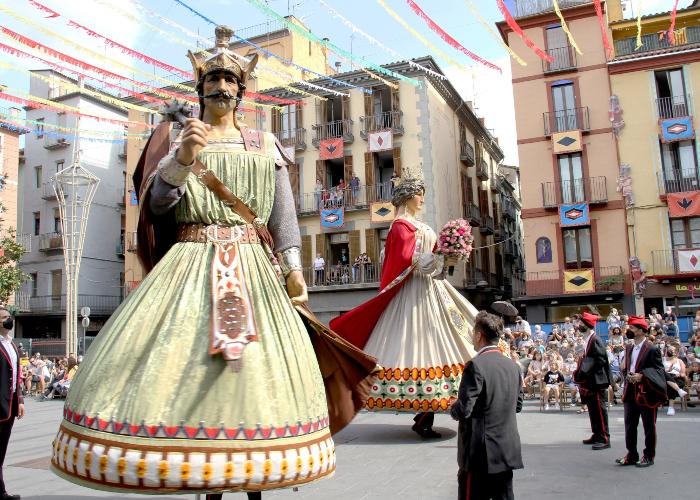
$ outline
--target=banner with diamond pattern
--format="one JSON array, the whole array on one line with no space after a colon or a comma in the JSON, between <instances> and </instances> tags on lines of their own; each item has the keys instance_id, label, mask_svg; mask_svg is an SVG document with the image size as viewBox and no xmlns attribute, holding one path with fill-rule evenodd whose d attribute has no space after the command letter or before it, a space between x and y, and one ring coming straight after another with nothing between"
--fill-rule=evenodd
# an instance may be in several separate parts
<instances>
[{"instance_id":1,"label":"banner with diamond pattern","mask_svg":"<svg viewBox=\"0 0 700 500\"><path fill-rule=\"evenodd\" d=\"M595 291L595 284L592 269L584 269L582 270L570 270L564 271L564 293L589 293Z\"/></svg>"},{"instance_id":2,"label":"banner with diamond pattern","mask_svg":"<svg viewBox=\"0 0 700 500\"><path fill-rule=\"evenodd\" d=\"M573 131L558 132L552 133L552 146L554 154L561 154L577 152L582 150L582 135L580 130L571 130Z\"/></svg>"},{"instance_id":3,"label":"banner with diamond pattern","mask_svg":"<svg viewBox=\"0 0 700 500\"><path fill-rule=\"evenodd\" d=\"M368 134L368 147L370 152L375 152L389 150L393 149L393 135L391 130L379 130Z\"/></svg>"},{"instance_id":4,"label":"banner with diamond pattern","mask_svg":"<svg viewBox=\"0 0 700 500\"><path fill-rule=\"evenodd\" d=\"M678 272L682 273L700 273L700 249L678 249L677 251Z\"/></svg>"},{"instance_id":5,"label":"banner with diamond pattern","mask_svg":"<svg viewBox=\"0 0 700 500\"><path fill-rule=\"evenodd\" d=\"M692 117L682 117L678 118L663 119L659 122L661 142L666 143L687 140L691 140L695 138L693 122Z\"/></svg>"},{"instance_id":6,"label":"banner with diamond pattern","mask_svg":"<svg viewBox=\"0 0 700 500\"><path fill-rule=\"evenodd\" d=\"M374 202L370 204L370 219L372 223L376 223L389 222L393 221L395 217L395 208L391 202Z\"/></svg>"},{"instance_id":7,"label":"banner with diamond pattern","mask_svg":"<svg viewBox=\"0 0 700 500\"><path fill-rule=\"evenodd\" d=\"M575 204L559 205L560 221L561 227L586 225L590 224L589 206L588 203L579 203Z\"/></svg>"}]
</instances>

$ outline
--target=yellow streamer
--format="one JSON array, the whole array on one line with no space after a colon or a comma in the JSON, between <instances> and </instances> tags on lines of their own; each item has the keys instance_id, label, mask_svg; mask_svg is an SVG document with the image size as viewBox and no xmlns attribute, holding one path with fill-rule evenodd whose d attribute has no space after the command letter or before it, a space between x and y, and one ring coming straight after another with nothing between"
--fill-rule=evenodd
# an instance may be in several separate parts
<instances>
[{"instance_id":1,"label":"yellow streamer","mask_svg":"<svg viewBox=\"0 0 700 500\"><path fill-rule=\"evenodd\" d=\"M473 14L484 28L485 28L510 55L516 62L522 66L527 66L527 63L505 43L501 37L481 15L479 11L471 0L463 0Z\"/></svg>"},{"instance_id":2,"label":"yellow streamer","mask_svg":"<svg viewBox=\"0 0 700 500\"><path fill-rule=\"evenodd\" d=\"M305 97L311 97L321 101L325 101L328 99L306 91L292 87L286 84L286 82L281 78L273 76L265 76L264 79L261 75L259 78L260 81L268 81L273 83L289 91Z\"/></svg>"},{"instance_id":3,"label":"yellow streamer","mask_svg":"<svg viewBox=\"0 0 700 500\"><path fill-rule=\"evenodd\" d=\"M54 129L73 134L77 133L84 134L89 134L99 136L105 136L121 138L129 138L130 137L142 139L151 135L150 133L140 134L124 134L123 132L94 130L85 129L63 126L42 121L34 120L15 116L9 113L6 113L0 110L0 117L13 119L13 121L27 123L34 125L40 125L46 128Z\"/></svg>"},{"instance_id":4,"label":"yellow streamer","mask_svg":"<svg viewBox=\"0 0 700 500\"><path fill-rule=\"evenodd\" d=\"M416 38L420 41L427 47L447 62L455 66L460 67L463 69L467 69L465 66L456 61L432 44L409 24L405 21L382 0L377 0L378 3L384 8L386 12L400 24Z\"/></svg>"},{"instance_id":5,"label":"yellow streamer","mask_svg":"<svg viewBox=\"0 0 700 500\"><path fill-rule=\"evenodd\" d=\"M637 29L636 43L635 50L637 50L643 47L642 38L641 39L642 33L642 26L641 22L642 16L642 6L643 0L637 0L637 8L638 12L636 25Z\"/></svg>"},{"instance_id":6,"label":"yellow streamer","mask_svg":"<svg viewBox=\"0 0 700 500\"><path fill-rule=\"evenodd\" d=\"M553 4L555 12L559 18L561 23L561 27L566 34L570 43L579 55L582 55L582 53L571 33L563 16L559 7L557 0L553 0Z\"/></svg>"}]
</instances>

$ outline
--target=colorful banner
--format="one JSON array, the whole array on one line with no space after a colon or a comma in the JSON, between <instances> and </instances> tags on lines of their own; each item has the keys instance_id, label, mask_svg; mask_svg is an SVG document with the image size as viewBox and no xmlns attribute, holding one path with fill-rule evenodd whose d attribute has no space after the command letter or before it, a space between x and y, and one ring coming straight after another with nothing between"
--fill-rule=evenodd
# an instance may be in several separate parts
<instances>
[{"instance_id":1,"label":"colorful banner","mask_svg":"<svg viewBox=\"0 0 700 500\"><path fill-rule=\"evenodd\" d=\"M406 0L411 9L427 24L429 28L444 40L450 46L466 55L478 63L502 73L501 68L477 55L466 48L450 35L431 18L422 9L414 0Z\"/></svg>"},{"instance_id":2,"label":"colorful banner","mask_svg":"<svg viewBox=\"0 0 700 500\"><path fill-rule=\"evenodd\" d=\"M692 192L668 193L667 196L667 201L669 212L669 217L674 218L700 216L700 191L690 191Z\"/></svg>"},{"instance_id":3,"label":"colorful banner","mask_svg":"<svg viewBox=\"0 0 700 500\"><path fill-rule=\"evenodd\" d=\"M558 17L560 21L561 27L567 36L569 42L579 55L582 55L582 53L569 29L564 17L561 11L557 0L552 0L555 12Z\"/></svg>"},{"instance_id":4,"label":"colorful banner","mask_svg":"<svg viewBox=\"0 0 700 500\"><path fill-rule=\"evenodd\" d=\"M586 269L582 270L568 270L564 271L564 276L563 283L564 293L589 293L595 291L595 284L592 269Z\"/></svg>"},{"instance_id":5,"label":"colorful banner","mask_svg":"<svg viewBox=\"0 0 700 500\"><path fill-rule=\"evenodd\" d=\"M582 149L582 134L580 130L572 130L574 131L556 132L552 133L552 146L554 154L563 154L581 151Z\"/></svg>"},{"instance_id":6,"label":"colorful banner","mask_svg":"<svg viewBox=\"0 0 700 500\"><path fill-rule=\"evenodd\" d=\"M601 0L594 0L594 5L600 29L602 34L603 44L605 48L608 59L612 58L613 49L609 42L607 30L608 29L607 24L605 20L602 7Z\"/></svg>"},{"instance_id":7,"label":"colorful banner","mask_svg":"<svg viewBox=\"0 0 700 500\"><path fill-rule=\"evenodd\" d=\"M671 14L671 19L670 26L668 31L668 35L670 39L671 44L675 45L676 41L675 33L674 33L677 14L677 9L679 0L675 0L673 8Z\"/></svg>"},{"instance_id":8,"label":"colorful banner","mask_svg":"<svg viewBox=\"0 0 700 500\"><path fill-rule=\"evenodd\" d=\"M579 203L575 204L559 205L560 223L561 227L586 225L590 224L590 216L588 203Z\"/></svg>"},{"instance_id":9,"label":"colorful banner","mask_svg":"<svg viewBox=\"0 0 700 500\"><path fill-rule=\"evenodd\" d=\"M661 119L659 123L660 129L661 142L666 143L694 139L695 135L692 117L682 117L680 118Z\"/></svg>"},{"instance_id":10,"label":"colorful banner","mask_svg":"<svg viewBox=\"0 0 700 500\"><path fill-rule=\"evenodd\" d=\"M641 25L643 0L637 0L637 4L636 6L637 12L636 29L637 27L636 44L635 49L639 49L643 47L642 38L641 39L642 33L642 23Z\"/></svg>"},{"instance_id":11,"label":"colorful banner","mask_svg":"<svg viewBox=\"0 0 700 500\"><path fill-rule=\"evenodd\" d=\"M121 131L113 130L114 131L94 130L59 125L37 120L33 120L13 115L9 113L0 110L0 119L7 119L19 123L28 124L36 126L41 126L61 131L70 134L68 135L85 134L107 136L118 136L118 138L131 137L142 139L149 137L151 133L129 133L125 134Z\"/></svg>"},{"instance_id":12,"label":"colorful banner","mask_svg":"<svg viewBox=\"0 0 700 500\"><path fill-rule=\"evenodd\" d=\"M677 256L678 270L679 273L700 273L700 249L676 249Z\"/></svg>"},{"instance_id":13,"label":"colorful banner","mask_svg":"<svg viewBox=\"0 0 700 500\"><path fill-rule=\"evenodd\" d=\"M503 15L509 27L522 39L524 43L540 57L548 62L553 62L554 59L539 48L533 41L528 38L510 13L502 0L496 0L499 9Z\"/></svg>"},{"instance_id":14,"label":"colorful banner","mask_svg":"<svg viewBox=\"0 0 700 500\"><path fill-rule=\"evenodd\" d=\"M387 201L381 202L372 202L370 205L370 219L371 223L381 223L390 222L394 220L395 216L395 208L392 203Z\"/></svg>"},{"instance_id":15,"label":"colorful banner","mask_svg":"<svg viewBox=\"0 0 700 500\"><path fill-rule=\"evenodd\" d=\"M343 138L335 138L333 139L329 139L321 140L319 145L320 153L319 159L324 160L332 159L337 158L342 158L344 155L343 142Z\"/></svg>"},{"instance_id":16,"label":"colorful banner","mask_svg":"<svg viewBox=\"0 0 700 500\"><path fill-rule=\"evenodd\" d=\"M393 149L393 134L391 130L381 130L368 133L368 148L370 152L375 152L389 150Z\"/></svg>"},{"instance_id":17,"label":"colorful banner","mask_svg":"<svg viewBox=\"0 0 700 500\"><path fill-rule=\"evenodd\" d=\"M328 228L333 229L342 228L344 225L344 208L334 208L332 209L321 209L320 219L322 228Z\"/></svg>"},{"instance_id":18,"label":"colorful banner","mask_svg":"<svg viewBox=\"0 0 700 500\"><path fill-rule=\"evenodd\" d=\"M503 49L507 51L514 60L521 66L527 66L527 63L516 53L513 50L503 39L498 32L496 32L489 22L482 16L478 9L471 0L464 0L473 15L479 22L491 35Z\"/></svg>"},{"instance_id":19,"label":"colorful banner","mask_svg":"<svg viewBox=\"0 0 700 500\"><path fill-rule=\"evenodd\" d=\"M131 190L129 191L130 195L130 205L133 206L138 206L138 201L137 194L135 190Z\"/></svg>"}]
</instances>

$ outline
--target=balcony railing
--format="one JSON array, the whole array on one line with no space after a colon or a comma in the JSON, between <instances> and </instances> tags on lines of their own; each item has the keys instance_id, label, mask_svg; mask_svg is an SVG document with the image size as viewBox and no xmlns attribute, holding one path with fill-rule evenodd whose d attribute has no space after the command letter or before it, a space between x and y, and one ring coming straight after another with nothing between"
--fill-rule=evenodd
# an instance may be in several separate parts
<instances>
[{"instance_id":1,"label":"balcony railing","mask_svg":"<svg viewBox=\"0 0 700 500\"><path fill-rule=\"evenodd\" d=\"M126 233L125 237L126 239L126 250L129 252L136 252L138 248L137 231L131 231Z\"/></svg>"},{"instance_id":2,"label":"balcony railing","mask_svg":"<svg viewBox=\"0 0 700 500\"><path fill-rule=\"evenodd\" d=\"M564 270L554 270L552 271L529 272L525 273L527 292L527 297L539 296L562 295L564 290L563 286ZM593 293L602 291L609 292L623 292L626 279L621 266L606 266L594 268L593 271L595 281Z\"/></svg>"},{"instance_id":3,"label":"balcony railing","mask_svg":"<svg viewBox=\"0 0 700 500\"><path fill-rule=\"evenodd\" d=\"M572 46L568 45L561 47L548 49L546 52L553 60L551 62L544 59L542 59L543 73L551 73L573 69L577 67L576 53Z\"/></svg>"},{"instance_id":4,"label":"balcony railing","mask_svg":"<svg viewBox=\"0 0 700 500\"><path fill-rule=\"evenodd\" d=\"M676 251L673 249L669 249L665 250L652 250L652 263L651 276L664 276L687 275L689 271L681 272L678 261L676 257Z\"/></svg>"},{"instance_id":5,"label":"balcony railing","mask_svg":"<svg viewBox=\"0 0 700 500\"><path fill-rule=\"evenodd\" d=\"M607 181L605 176L596 176L598 177L582 178L564 181L541 183L544 208L555 208L561 204L566 204L587 202L591 204L604 204L608 202L607 189Z\"/></svg>"},{"instance_id":6,"label":"balcony railing","mask_svg":"<svg viewBox=\"0 0 700 500\"><path fill-rule=\"evenodd\" d=\"M56 194L54 188L54 184L51 182L45 182L42 186L42 199L47 200L52 200L56 199Z\"/></svg>"},{"instance_id":7,"label":"balcony railing","mask_svg":"<svg viewBox=\"0 0 700 500\"><path fill-rule=\"evenodd\" d=\"M386 111L376 115L360 116L361 128L360 134L363 139L366 139L369 133L380 130L389 129L396 135L400 135L404 133L404 129L402 121L403 113L402 111Z\"/></svg>"},{"instance_id":8,"label":"balcony railing","mask_svg":"<svg viewBox=\"0 0 700 500\"><path fill-rule=\"evenodd\" d=\"M480 209L477 205L473 203L468 202L463 205L463 215L465 219L469 222L471 226L476 227L481 226L481 213Z\"/></svg>"},{"instance_id":9,"label":"balcony railing","mask_svg":"<svg viewBox=\"0 0 700 500\"><path fill-rule=\"evenodd\" d=\"M679 170L672 170L664 172L657 172L657 182L660 194L664 195L668 193L686 192L700 190L700 181L696 167Z\"/></svg>"},{"instance_id":10,"label":"balcony railing","mask_svg":"<svg viewBox=\"0 0 700 500\"><path fill-rule=\"evenodd\" d=\"M61 137L57 137L51 134L44 136L44 148L48 150L52 150L64 148L69 146L70 144L66 138Z\"/></svg>"},{"instance_id":11,"label":"balcony railing","mask_svg":"<svg viewBox=\"0 0 700 500\"><path fill-rule=\"evenodd\" d=\"M460 159L467 167L475 165L475 156L474 147L470 143L466 141L460 141Z\"/></svg>"},{"instance_id":12,"label":"balcony railing","mask_svg":"<svg viewBox=\"0 0 700 500\"><path fill-rule=\"evenodd\" d=\"M66 295L33 296L23 296L23 304L20 312L32 314L65 314L66 310ZM121 300L121 296L110 296L79 294L78 299L78 308L86 306L90 307L91 311L91 316L100 315L108 315L112 314L119 304Z\"/></svg>"},{"instance_id":13,"label":"balcony railing","mask_svg":"<svg viewBox=\"0 0 700 500\"><path fill-rule=\"evenodd\" d=\"M343 207L347 210L364 209L371 203L379 201L390 201L392 197L393 191L392 183L389 181L382 183L370 186L362 185L355 188L350 187L343 189L329 189L311 193L303 193L297 203L297 210L299 214L307 214L318 213L320 208L336 208Z\"/></svg>"},{"instance_id":14,"label":"balcony railing","mask_svg":"<svg viewBox=\"0 0 700 500\"><path fill-rule=\"evenodd\" d=\"M549 136L553 133L574 130L590 130L589 117L589 111L587 106L543 113L544 127L544 132L545 136Z\"/></svg>"},{"instance_id":15,"label":"balcony railing","mask_svg":"<svg viewBox=\"0 0 700 500\"><path fill-rule=\"evenodd\" d=\"M488 163L483 159L482 159L476 163L476 175L479 179L483 181L488 180L489 176Z\"/></svg>"},{"instance_id":16,"label":"balcony railing","mask_svg":"<svg viewBox=\"0 0 700 500\"><path fill-rule=\"evenodd\" d=\"M615 52L615 57L620 57L630 55L640 55L652 51L700 43L700 26L689 26L684 28L679 29L674 31L675 45L672 45L667 36L661 37L656 33L642 35L641 39L642 47L636 50L637 42L636 36L621 39L614 42Z\"/></svg>"},{"instance_id":17,"label":"balcony railing","mask_svg":"<svg viewBox=\"0 0 700 500\"><path fill-rule=\"evenodd\" d=\"M39 251L59 251L63 250L63 241L61 233L54 232L52 233L47 233L39 235Z\"/></svg>"},{"instance_id":18,"label":"balcony railing","mask_svg":"<svg viewBox=\"0 0 700 500\"><path fill-rule=\"evenodd\" d=\"M305 140L306 134L306 128L294 128L296 129L283 130L274 134L283 146L288 147L294 147L298 151L302 151L306 149L307 145Z\"/></svg>"},{"instance_id":19,"label":"balcony railing","mask_svg":"<svg viewBox=\"0 0 700 500\"><path fill-rule=\"evenodd\" d=\"M516 256L517 248L516 243L512 240L507 240L502 243L503 248L503 252L506 259L510 260L514 260Z\"/></svg>"},{"instance_id":20,"label":"balcony railing","mask_svg":"<svg viewBox=\"0 0 700 500\"><path fill-rule=\"evenodd\" d=\"M525 17L550 12L554 10L551 0L519 0L515 2L514 18ZM564 9L592 2L589 0L559 0L559 5L560 9Z\"/></svg>"},{"instance_id":21,"label":"balcony railing","mask_svg":"<svg viewBox=\"0 0 700 500\"><path fill-rule=\"evenodd\" d=\"M123 235L118 239L115 250L116 255L120 257L124 257L125 251L125 235Z\"/></svg>"},{"instance_id":22,"label":"balcony railing","mask_svg":"<svg viewBox=\"0 0 700 500\"><path fill-rule=\"evenodd\" d=\"M313 131L314 135L312 142L315 147L319 147L321 141L323 140L335 138L342 138L345 143L350 143L354 141L354 136L352 131L353 127L353 121L350 119L344 119L325 123L313 125Z\"/></svg>"},{"instance_id":23,"label":"balcony railing","mask_svg":"<svg viewBox=\"0 0 700 500\"><path fill-rule=\"evenodd\" d=\"M656 98L656 102L658 117L662 119L676 118L690 116L692 108L692 103L690 94L676 96Z\"/></svg>"},{"instance_id":24,"label":"balcony railing","mask_svg":"<svg viewBox=\"0 0 700 500\"><path fill-rule=\"evenodd\" d=\"M481 215L482 224L480 226L480 230L482 234L494 234L495 230L493 217L485 213Z\"/></svg>"},{"instance_id":25,"label":"balcony railing","mask_svg":"<svg viewBox=\"0 0 700 500\"><path fill-rule=\"evenodd\" d=\"M323 269L315 269L311 267L304 268L303 272L306 283L310 288L321 287L334 287L341 288L350 285L369 285L378 286L381 276L381 265L373 263L355 266L351 265L325 265Z\"/></svg>"},{"instance_id":26,"label":"balcony railing","mask_svg":"<svg viewBox=\"0 0 700 500\"><path fill-rule=\"evenodd\" d=\"M118 200L118 202L117 202L119 206L124 207L126 206L126 196L127 194L124 186L123 186L117 190Z\"/></svg>"},{"instance_id":27,"label":"balcony railing","mask_svg":"<svg viewBox=\"0 0 700 500\"><path fill-rule=\"evenodd\" d=\"M505 217L512 220L516 220L516 208L514 203L511 199L504 198L502 202L502 212Z\"/></svg>"}]
</instances>

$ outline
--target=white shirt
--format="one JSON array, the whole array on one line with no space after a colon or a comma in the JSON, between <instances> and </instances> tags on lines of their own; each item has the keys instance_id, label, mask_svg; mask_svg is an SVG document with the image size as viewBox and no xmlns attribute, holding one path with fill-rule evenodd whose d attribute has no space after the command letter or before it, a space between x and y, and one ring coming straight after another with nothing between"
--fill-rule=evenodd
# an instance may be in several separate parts
<instances>
[{"instance_id":1,"label":"white shirt","mask_svg":"<svg viewBox=\"0 0 700 500\"><path fill-rule=\"evenodd\" d=\"M9 358L12 369L12 390L14 391L17 385L17 365L18 359L17 354L13 346L10 337L0 336L0 343L4 349Z\"/></svg>"},{"instance_id":2,"label":"white shirt","mask_svg":"<svg viewBox=\"0 0 700 500\"><path fill-rule=\"evenodd\" d=\"M638 356L644 343L644 341L641 342L637 344L636 342L635 344L632 351L630 361L630 370L628 370L632 373L636 373L636 367Z\"/></svg>"},{"instance_id":3,"label":"white shirt","mask_svg":"<svg viewBox=\"0 0 700 500\"><path fill-rule=\"evenodd\" d=\"M521 322L516 324L516 331L525 332L531 335L531 328L529 322L523 319Z\"/></svg>"},{"instance_id":4,"label":"white shirt","mask_svg":"<svg viewBox=\"0 0 700 500\"><path fill-rule=\"evenodd\" d=\"M476 355L478 356L479 355L483 352L487 350L493 349L497 349L498 348L497 344L490 344L483 347L478 351Z\"/></svg>"},{"instance_id":5,"label":"white shirt","mask_svg":"<svg viewBox=\"0 0 700 500\"><path fill-rule=\"evenodd\" d=\"M314 259L314 269L317 270L321 270L324 268L325 264L325 260L321 257Z\"/></svg>"}]
</instances>

